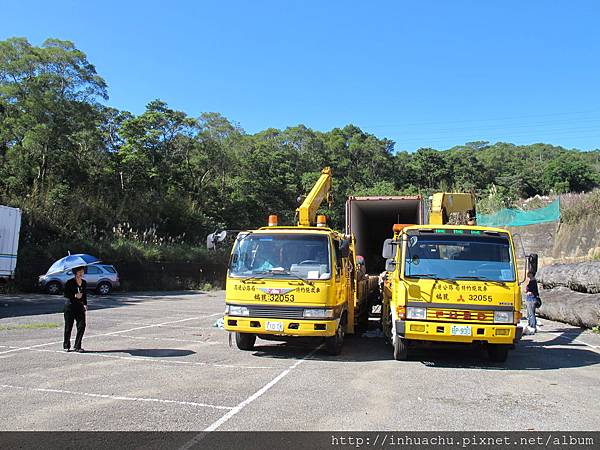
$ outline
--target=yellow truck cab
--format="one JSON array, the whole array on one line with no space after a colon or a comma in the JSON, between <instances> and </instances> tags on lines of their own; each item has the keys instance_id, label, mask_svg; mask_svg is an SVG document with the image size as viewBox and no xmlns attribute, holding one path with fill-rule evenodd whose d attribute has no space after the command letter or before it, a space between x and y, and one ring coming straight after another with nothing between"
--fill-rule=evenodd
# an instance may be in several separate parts
<instances>
[{"instance_id":1,"label":"yellow truck cab","mask_svg":"<svg viewBox=\"0 0 600 450\"><path fill-rule=\"evenodd\" d=\"M429 224L408 226L394 225L393 238L385 241L383 249L387 273L383 288L382 325L384 334L393 346L395 360L407 360L410 347L418 342L463 343L481 343L486 345L491 360L502 362L506 360L509 351L520 337L520 330L517 326L520 319L521 297L513 240L510 233L503 229L474 226Z\"/></svg>"},{"instance_id":2,"label":"yellow truck cab","mask_svg":"<svg viewBox=\"0 0 600 450\"><path fill-rule=\"evenodd\" d=\"M365 286L366 278L355 253L353 237L342 234L326 227L325 216L316 216L317 207L328 194L331 184L331 171L325 168L319 180L298 211L300 220L297 226L277 226L276 216L270 216L269 226L254 230L239 233L231 254L226 285L226 306L224 326L227 331L234 332L237 346L242 350L252 350L257 338L280 340L299 336L325 338L325 349L332 354L340 354L345 333L354 333L360 321L368 320L366 305L368 290Z\"/></svg>"}]
</instances>

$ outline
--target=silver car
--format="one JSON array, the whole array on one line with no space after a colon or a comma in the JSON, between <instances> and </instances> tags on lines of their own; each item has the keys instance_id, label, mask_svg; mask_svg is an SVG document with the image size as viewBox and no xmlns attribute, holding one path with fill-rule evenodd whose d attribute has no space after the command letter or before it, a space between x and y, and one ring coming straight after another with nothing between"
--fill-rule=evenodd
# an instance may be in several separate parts
<instances>
[{"instance_id":1,"label":"silver car","mask_svg":"<svg viewBox=\"0 0 600 450\"><path fill-rule=\"evenodd\" d=\"M94 290L101 295L108 295L114 289L120 287L120 281L118 273L116 269L113 265L95 264L86 267L85 275L82 277L86 280L88 289ZM40 288L50 294L59 294L63 290L64 286L69 279L73 278L73 273L70 269L69 271L52 274L50 275L46 274L39 277L38 282Z\"/></svg>"}]
</instances>

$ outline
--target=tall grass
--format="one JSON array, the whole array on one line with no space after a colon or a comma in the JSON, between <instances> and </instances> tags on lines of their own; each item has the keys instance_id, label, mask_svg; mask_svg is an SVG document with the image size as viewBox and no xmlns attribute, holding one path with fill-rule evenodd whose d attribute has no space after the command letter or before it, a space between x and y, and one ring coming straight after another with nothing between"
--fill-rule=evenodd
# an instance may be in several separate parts
<instances>
[{"instance_id":1,"label":"tall grass","mask_svg":"<svg viewBox=\"0 0 600 450\"><path fill-rule=\"evenodd\" d=\"M565 194L560 196L561 206L561 221L565 223L575 223L588 216L600 216L600 189L595 190L587 193L575 194Z\"/></svg>"}]
</instances>

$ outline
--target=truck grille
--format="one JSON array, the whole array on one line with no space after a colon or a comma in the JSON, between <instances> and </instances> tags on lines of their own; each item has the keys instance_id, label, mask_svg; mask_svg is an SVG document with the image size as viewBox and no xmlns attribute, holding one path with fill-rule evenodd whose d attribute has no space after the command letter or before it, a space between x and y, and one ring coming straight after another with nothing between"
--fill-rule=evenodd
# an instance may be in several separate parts
<instances>
[{"instance_id":1,"label":"truck grille","mask_svg":"<svg viewBox=\"0 0 600 450\"><path fill-rule=\"evenodd\" d=\"M271 307L249 306L249 313L250 317L278 318L285 319L303 319L303 314L304 308L296 307Z\"/></svg>"},{"instance_id":2,"label":"truck grille","mask_svg":"<svg viewBox=\"0 0 600 450\"><path fill-rule=\"evenodd\" d=\"M427 320L436 321L452 322L475 323L479 323L486 322L493 323L494 319L494 311L467 310L457 309L429 308L427 310Z\"/></svg>"}]
</instances>

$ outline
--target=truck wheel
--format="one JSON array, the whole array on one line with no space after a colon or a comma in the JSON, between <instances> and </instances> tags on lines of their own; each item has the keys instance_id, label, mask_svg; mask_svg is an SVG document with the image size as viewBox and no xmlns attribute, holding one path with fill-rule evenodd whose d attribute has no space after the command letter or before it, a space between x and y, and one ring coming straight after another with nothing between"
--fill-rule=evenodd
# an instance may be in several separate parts
<instances>
[{"instance_id":1,"label":"truck wheel","mask_svg":"<svg viewBox=\"0 0 600 450\"><path fill-rule=\"evenodd\" d=\"M394 359L400 361L406 361L408 358L408 350L406 342L398 336L394 336L393 341L393 349Z\"/></svg>"},{"instance_id":2,"label":"truck wheel","mask_svg":"<svg viewBox=\"0 0 600 450\"><path fill-rule=\"evenodd\" d=\"M325 338L325 343L326 351L331 355L336 356L340 354L342 349L345 334L344 330L345 326L345 322L341 320L336 330L336 334L333 336Z\"/></svg>"},{"instance_id":3,"label":"truck wheel","mask_svg":"<svg viewBox=\"0 0 600 450\"><path fill-rule=\"evenodd\" d=\"M97 293L100 295L109 295L112 289L112 287L110 283L106 282L103 282L99 283L96 289Z\"/></svg>"},{"instance_id":4,"label":"truck wheel","mask_svg":"<svg viewBox=\"0 0 600 450\"><path fill-rule=\"evenodd\" d=\"M505 362L507 359L509 348L507 345L492 344L488 344L488 351L489 359L494 362Z\"/></svg>"},{"instance_id":5,"label":"truck wheel","mask_svg":"<svg viewBox=\"0 0 600 450\"><path fill-rule=\"evenodd\" d=\"M60 294L61 288L61 284L58 282L55 281L48 283L46 287L46 292L51 295L55 295Z\"/></svg>"},{"instance_id":6,"label":"truck wheel","mask_svg":"<svg viewBox=\"0 0 600 450\"><path fill-rule=\"evenodd\" d=\"M236 332L235 334L236 344L238 349L242 350L249 351L253 350L256 340L256 334L244 333Z\"/></svg>"}]
</instances>

